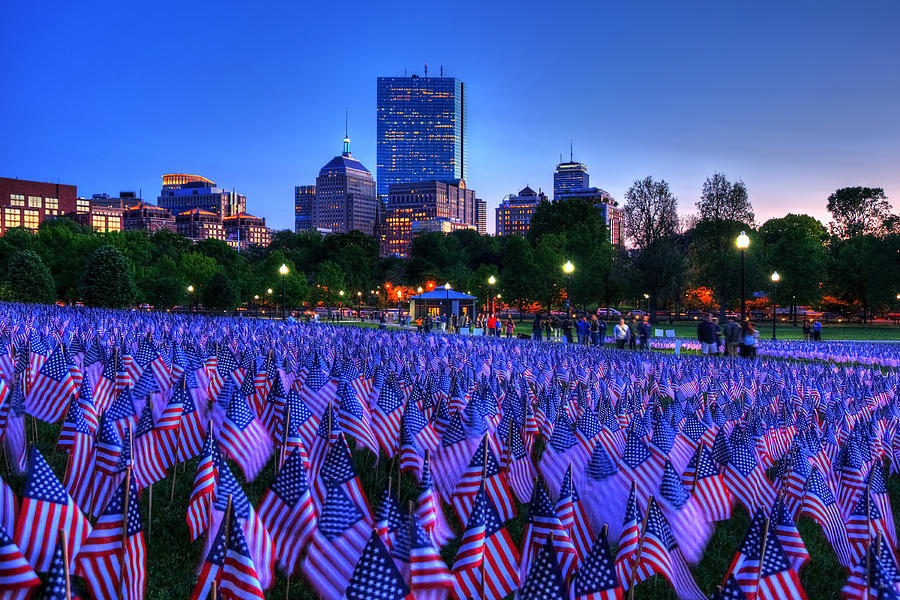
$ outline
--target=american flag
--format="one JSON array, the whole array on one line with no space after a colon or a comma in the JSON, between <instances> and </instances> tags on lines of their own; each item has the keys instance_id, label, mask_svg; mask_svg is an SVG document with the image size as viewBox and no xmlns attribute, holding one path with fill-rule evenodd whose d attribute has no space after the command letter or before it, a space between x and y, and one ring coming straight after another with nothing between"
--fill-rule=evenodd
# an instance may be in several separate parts
<instances>
[{"instance_id":1,"label":"american flag","mask_svg":"<svg viewBox=\"0 0 900 600\"><path fill-rule=\"evenodd\" d=\"M146 552L136 483L127 476L106 507L83 546L76 559L76 573L84 578L94 597L98 600L113 600L119 598L126 600L142 600L146 585Z\"/></svg>"},{"instance_id":2,"label":"american flag","mask_svg":"<svg viewBox=\"0 0 900 600\"><path fill-rule=\"evenodd\" d=\"M37 571L48 571L53 557L54 542L60 530L66 531L68 555L73 560L91 531L91 525L55 476L36 446L32 446L29 454L27 478L16 526L14 540L30 563Z\"/></svg>"},{"instance_id":3,"label":"american flag","mask_svg":"<svg viewBox=\"0 0 900 600\"><path fill-rule=\"evenodd\" d=\"M800 514L809 516L821 526L837 557L841 564L848 568L852 568L851 552L843 517L832 492L815 466L811 472L806 488L806 492L801 505Z\"/></svg>"},{"instance_id":4,"label":"american flag","mask_svg":"<svg viewBox=\"0 0 900 600\"><path fill-rule=\"evenodd\" d=\"M711 598L714 600L747 600L747 598L740 586L737 582L733 575L729 575L724 585L717 589Z\"/></svg>"},{"instance_id":5,"label":"american flag","mask_svg":"<svg viewBox=\"0 0 900 600\"><path fill-rule=\"evenodd\" d=\"M521 433L514 423L510 422L508 435L505 441L500 461L501 470L505 473L508 482L518 501L524 503L530 499L536 475L533 462L525 447Z\"/></svg>"},{"instance_id":6,"label":"american flag","mask_svg":"<svg viewBox=\"0 0 900 600\"><path fill-rule=\"evenodd\" d=\"M404 410L403 398L395 377L389 376L379 392L377 401L373 407L371 427L380 447L390 458L398 451L401 420Z\"/></svg>"},{"instance_id":7,"label":"american flag","mask_svg":"<svg viewBox=\"0 0 900 600\"><path fill-rule=\"evenodd\" d=\"M434 488L434 484L429 463L429 456L426 452L423 462L422 475L419 487L419 495L416 501L415 515L418 522L431 537L435 544L439 547L443 546L456 536L447 523L440 505L440 500Z\"/></svg>"},{"instance_id":8,"label":"american flag","mask_svg":"<svg viewBox=\"0 0 900 600\"><path fill-rule=\"evenodd\" d=\"M730 495L708 449L701 444L690 461L682 477L682 482L703 510L707 518L711 521L727 520L731 517L732 503Z\"/></svg>"},{"instance_id":9,"label":"american flag","mask_svg":"<svg viewBox=\"0 0 900 600\"><path fill-rule=\"evenodd\" d=\"M34 598L41 600L68 600L71 582L68 576L65 560L66 556L64 542L64 536L60 534L51 548L51 559L47 569L47 573L44 584L34 591ZM69 560L72 561L72 555L68 554Z\"/></svg>"},{"instance_id":10,"label":"american flag","mask_svg":"<svg viewBox=\"0 0 900 600\"><path fill-rule=\"evenodd\" d=\"M424 456L424 451L417 440L406 411L401 421L400 450L400 467L401 471L411 472L417 479L421 478L422 461ZM410 402L410 406L414 405L414 402Z\"/></svg>"},{"instance_id":11,"label":"american flag","mask_svg":"<svg viewBox=\"0 0 900 600\"><path fill-rule=\"evenodd\" d=\"M556 504L556 512L563 527L568 533L575 547L578 557L578 565L582 562L591 550L591 541L593 537L591 526L574 480L572 476L571 464L566 472L560 490L560 494Z\"/></svg>"},{"instance_id":12,"label":"american flag","mask_svg":"<svg viewBox=\"0 0 900 600\"><path fill-rule=\"evenodd\" d=\"M181 394L173 393L160 414L155 427L158 450L162 457L162 463L166 469L177 463L176 455L180 444L179 437L182 415L184 408Z\"/></svg>"},{"instance_id":13,"label":"american flag","mask_svg":"<svg viewBox=\"0 0 900 600\"><path fill-rule=\"evenodd\" d=\"M584 560L573 580L572 595L573 600L622 600L624 592L617 576L615 567L611 556L605 528L598 536L591 550Z\"/></svg>"},{"instance_id":14,"label":"american flag","mask_svg":"<svg viewBox=\"0 0 900 600\"><path fill-rule=\"evenodd\" d=\"M376 533L372 532L349 579L344 595L347 600L413 600L412 594L394 563L383 541Z\"/></svg>"},{"instance_id":15,"label":"american flag","mask_svg":"<svg viewBox=\"0 0 900 600\"><path fill-rule=\"evenodd\" d=\"M200 458L188 505L186 518L192 541L196 539L209 528L210 516L210 506L215 493L218 468L221 457L211 429L208 432L200 454Z\"/></svg>"},{"instance_id":16,"label":"american flag","mask_svg":"<svg viewBox=\"0 0 900 600\"><path fill-rule=\"evenodd\" d=\"M13 600L24 600L31 588L40 584L40 580L37 575L16 544L10 537L6 528L0 524L0 587L3 591L3 597Z\"/></svg>"},{"instance_id":17,"label":"american flag","mask_svg":"<svg viewBox=\"0 0 900 600\"><path fill-rule=\"evenodd\" d=\"M841 592L841 597L846 600L868 600L872 598L882 599L886 595L890 598L896 598L900 593L900 572L890 547L880 535L867 549L866 554L858 560L851 571L846 583Z\"/></svg>"},{"instance_id":18,"label":"american flag","mask_svg":"<svg viewBox=\"0 0 900 600\"><path fill-rule=\"evenodd\" d=\"M217 591L223 598L240 599L264 598L263 590L242 529L236 518L230 517L223 520L216 536L203 564L199 578L191 596L191 600L204 600L209 596L213 583L217 583Z\"/></svg>"},{"instance_id":19,"label":"american flag","mask_svg":"<svg viewBox=\"0 0 900 600\"><path fill-rule=\"evenodd\" d=\"M341 382L338 386L338 395L339 405L337 415L339 423L345 434L353 438L376 454L378 453L378 443L373 432L371 424L371 418L367 408L357 398L355 390L345 382Z\"/></svg>"},{"instance_id":20,"label":"american flag","mask_svg":"<svg viewBox=\"0 0 900 600\"><path fill-rule=\"evenodd\" d=\"M496 508L500 519L504 521L514 518L515 514L515 504L513 496L501 472L496 458L488 443L487 435L485 435L469 461L469 465L461 477L451 498L451 503L461 523L465 523L468 519L476 495L483 482L486 492Z\"/></svg>"},{"instance_id":21,"label":"american flag","mask_svg":"<svg viewBox=\"0 0 900 600\"><path fill-rule=\"evenodd\" d=\"M759 600L778 600L786 598L805 600L807 597L797 574L786 557L781 546L772 528L768 528L765 538L764 544L761 549L762 555L757 593L755 597Z\"/></svg>"},{"instance_id":22,"label":"american flag","mask_svg":"<svg viewBox=\"0 0 900 600\"><path fill-rule=\"evenodd\" d=\"M451 575L442 559L432 538L414 514L409 516L410 537L410 587L416 600L440 600L445 596L448 590L452 588Z\"/></svg>"},{"instance_id":23,"label":"american flag","mask_svg":"<svg viewBox=\"0 0 900 600\"><path fill-rule=\"evenodd\" d=\"M372 512L358 476L353 465L352 456L346 442L344 435L340 434L331 445L320 470L315 484L318 500L318 505L322 506L329 487L333 484L340 485L352 500L363 515L367 523L372 524Z\"/></svg>"},{"instance_id":24,"label":"american flag","mask_svg":"<svg viewBox=\"0 0 900 600\"><path fill-rule=\"evenodd\" d=\"M134 474L138 488L144 488L166 477L164 458L158 447L156 431L153 424L152 405L148 402L142 412L141 417L133 434L134 454Z\"/></svg>"},{"instance_id":25,"label":"american flag","mask_svg":"<svg viewBox=\"0 0 900 600\"><path fill-rule=\"evenodd\" d=\"M637 502L636 483L632 482L630 492L625 506L624 521L619 539L615 564L617 578L624 585L631 580L641 536L643 518L640 507Z\"/></svg>"},{"instance_id":26,"label":"american flag","mask_svg":"<svg viewBox=\"0 0 900 600\"><path fill-rule=\"evenodd\" d=\"M317 519L303 462L303 456L301 450L295 450L290 454L278 473L273 484L263 497L258 508L259 517L271 534L274 542L274 553L280 566L285 573L292 574L296 571L300 556L306 548L315 529Z\"/></svg>"},{"instance_id":27,"label":"american flag","mask_svg":"<svg viewBox=\"0 0 900 600\"><path fill-rule=\"evenodd\" d=\"M563 580L569 582L577 566L578 558L574 544L558 518L553 503L543 485L537 483L534 487L533 495L530 504L530 511L523 535L520 570L520 578L524 580L532 568L532 563L540 549L544 547L547 541L553 539L555 543L557 569L561 571Z\"/></svg>"},{"instance_id":28,"label":"american flag","mask_svg":"<svg viewBox=\"0 0 900 600\"><path fill-rule=\"evenodd\" d=\"M323 414L329 403L336 397L338 388L336 383L331 380L327 373L317 370L313 370L303 382L299 391L302 399L310 408L314 414Z\"/></svg>"},{"instance_id":29,"label":"american flag","mask_svg":"<svg viewBox=\"0 0 900 600\"><path fill-rule=\"evenodd\" d=\"M893 513L890 500L885 483L882 463L879 461L871 467L868 474L867 485L873 505L877 507L883 517L881 525L883 526L886 541L892 547L897 547L897 540L894 522L890 517Z\"/></svg>"},{"instance_id":30,"label":"american flag","mask_svg":"<svg viewBox=\"0 0 900 600\"><path fill-rule=\"evenodd\" d=\"M189 381L185 378L176 385L172 396L178 396L183 407L176 445L175 462L186 462L199 454L204 440L208 422L202 418L201 414L198 410L192 394Z\"/></svg>"},{"instance_id":31,"label":"american flag","mask_svg":"<svg viewBox=\"0 0 900 600\"><path fill-rule=\"evenodd\" d=\"M740 442L732 445L729 462L724 471L724 481L730 491L747 509L751 513L755 513L759 508L768 511L775 501L775 491L755 457L753 448L745 443Z\"/></svg>"},{"instance_id":32,"label":"american flag","mask_svg":"<svg viewBox=\"0 0 900 600\"><path fill-rule=\"evenodd\" d=\"M452 416L447 428L443 434L440 445L432 455L433 471L436 487L445 501L449 502L460 478L467 466L479 444L479 440L468 436L464 426L459 411Z\"/></svg>"},{"instance_id":33,"label":"american flag","mask_svg":"<svg viewBox=\"0 0 900 600\"><path fill-rule=\"evenodd\" d=\"M757 594L757 588L760 575L763 528L767 526L766 513L761 509L756 512L738 550L728 570L728 574L733 576L748 600L754 600Z\"/></svg>"},{"instance_id":34,"label":"american flag","mask_svg":"<svg viewBox=\"0 0 900 600\"><path fill-rule=\"evenodd\" d=\"M398 501L391 488L389 479L389 485L383 492L375 513L375 531L384 541L388 549L393 549L399 538L409 535L408 528L408 517L401 509Z\"/></svg>"},{"instance_id":35,"label":"american flag","mask_svg":"<svg viewBox=\"0 0 900 600\"><path fill-rule=\"evenodd\" d=\"M18 511L18 505L16 497L11 487L0 477L0 526L4 527L8 533L14 533L15 527L15 521Z\"/></svg>"},{"instance_id":36,"label":"american flag","mask_svg":"<svg viewBox=\"0 0 900 600\"><path fill-rule=\"evenodd\" d=\"M440 437L435 430L434 424L427 421L419 406L412 398L407 404L403 417L406 425L414 435L417 441L422 448L432 451L440 445Z\"/></svg>"},{"instance_id":37,"label":"american flag","mask_svg":"<svg viewBox=\"0 0 900 600\"><path fill-rule=\"evenodd\" d=\"M802 567L809 561L810 557L791 514L785 505L783 497L779 495L772 510L770 517L770 526L774 527L776 536L780 542L786 555L791 562L795 571L799 573Z\"/></svg>"},{"instance_id":38,"label":"american flag","mask_svg":"<svg viewBox=\"0 0 900 600\"><path fill-rule=\"evenodd\" d=\"M83 416L88 423L91 430L92 434L96 433L99 423L98 414L94 405L93 394L93 386L91 382L91 378L88 373L85 373L77 397L77 401L82 411Z\"/></svg>"},{"instance_id":39,"label":"american flag","mask_svg":"<svg viewBox=\"0 0 900 600\"><path fill-rule=\"evenodd\" d=\"M49 422L57 422L64 416L70 399L77 393L77 385L73 380L61 345L50 355L33 377L31 389L26 396L26 412L41 420Z\"/></svg>"},{"instance_id":40,"label":"american flag","mask_svg":"<svg viewBox=\"0 0 900 600\"><path fill-rule=\"evenodd\" d=\"M93 435L77 401L73 398L56 447L68 450L67 464L63 482L64 486L79 506L85 506L86 499L82 497L82 491L89 489L88 481L93 471Z\"/></svg>"},{"instance_id":41,"label":"american flag","mask_svg":"<svg viewBox=\"0 0 900 600\"><path fill-rule=\"evenodd\" d=\"M554 546L553 537L549 537L543 545L538 549L535 559L523 581L517 595L518 600L569 600L569 590L557 559L558 553Z\"/></svg>"},{"instance_id":42,"label":"american flag","mask_svg":"<svg viewBox=\"0 0 900 600\"><path fill-rule=\"evenodd\" d=\"M453 594L459 598L475 597L487 600L498 600L511 593L518 587L519 581L518 571L519 553L482 486L476 496L472 512L463 533L452 570L453 580Z\"/></svg>"},{"instance_id":43,"label":"american flag","mask_svg":"<svg viewBox=\"0 0 900 600\"><path fill-rule=\"evenodd\" d=\"M307 558L303 563L302 570L306 579L322 600L337 600L342 597L357 563L372 533L372 528L366 521L362 513L340 485L336 484L329 485L326 498L319 516L318 524L309 547Z\"/></svg>"},{"instance_id":44,"label":"american flag","mask_svg":"<svg viewBox=\"0 0 900 600\"><path fill-rule=\"evenodd\" d=\"M272 442L266 430L251 411L246 399L234 392L231 397L221 429L221 444L226 453L239 464L247 481L253 481L268 461L272 453Z\"/></svg>"},{"instance_id":45,"label":"american flag","mask_svg":"<svg viewBox=\"0 0 900 600\"><path fill-rule=\"evenodd\" d=\"M638 548L638 563L635 569L633 583L629 583L629 587L647 579L654 574L662 574L673 587L681 600L706 600L705 596L696 584L673 535L669 525L655 500L651 496L647 512L647 521Z\"/></svg>"}]
</instances>

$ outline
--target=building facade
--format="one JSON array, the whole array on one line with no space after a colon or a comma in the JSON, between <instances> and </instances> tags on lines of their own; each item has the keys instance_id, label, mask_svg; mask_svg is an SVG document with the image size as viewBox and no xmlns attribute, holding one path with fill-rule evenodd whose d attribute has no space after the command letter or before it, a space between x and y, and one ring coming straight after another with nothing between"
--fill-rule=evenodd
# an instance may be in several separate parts
<instances>
[{"instance_id":1,"label":"building facade","mask_svg":"<svg viewBox=\"0 0 900 600\"><path fill-rule=\"evenodd\" d=\"M245 213L223 218L226 243L240 251L244 250L253 245L267 246L271 240L271 231L266 225L265 219Z\"/></svg>"},{"instance_id":2,"label":"building facade","mask_svg":"<svg viewBox=\"0 0 900 600\"><path fill-rule=\"evenodd\" d=\"M474 190L467 189L464 180L451 183L438 181L396 184L390 187L386 211L386 235L382 248L382 254L403 257L408 257L413 237L421 233L438 231L446 233L460 229L477 229L477 218Z\"/></svg>"},{"instance_id":3,"label":"building facade","mask_svg":"<svg viewBox=\"0 0 900 600\"><path fill-rule=\"evenodd\" d=\"M594 187L592 188L572 189L560 194L559 201L578 199L589 202L600 209L603 220L609 233L611 243L615 245L624 244L623 219L622 210L618 208L618 204L607 191Z\"/></svg>"},{"instance_id":4,"label":"building facade","mask_svg":"<svg viewBox=\"0 0 900 600\"><path fill-rule=\"evenodd\" d=\"M123 231L123 209L115 207L99 206L95 206L92 204L88 213L76 213L69 215L72 219L82 225L89 227L96 232L102 233Z\"/></svg>"},{"instance_id":5,"label":"building facade","mask_svg":"<svg viewBox=\"0 0 900 600\"><path fill-rule=\"evenodd\" d=\"M554 175L554 200L560 200L561 195L572 190L579 189L584 189L590 186L587 167L582 163L570 159L569 162L561 163L557 165Z\"/></svg>"},{"instance_id":6,"label":"building facade","mask_svg":"<svg viewBox=\"0 0 900 600\"><path fill-rule=\"evenodd\" d=\"M295 232L315 230L315 226L313 216L313 204L315 199L316 185L307 185L305 186L295 186L295 197L294 201L295 211Z\"/></svg>"},{"instance_id":7,"label":"building facade","mask_svg":"<svg viewBox=\"0 0 900 600\"><path fill-rule=\"evenodd\" d=\"M482 199L475 198L475 205L476 223L475 227L479 235L487 235L487 203Z\"/></svg>"},{"instance_id":8,"label":"building facade","mask_svg":"<svg viewBox=\"0 0 900 600\"><path fill-rule=\"evenodd\" d=\"M77 198L77 186L6 178L0 178L0 231L1 236L8 228L21 227L35 231L43 220L80 212L87 213L90 209L90 201Z\"/></svg>"},{"instance_id":9,"label":"building facade","mask_svg":"<svg viewBox=\"0 0 900 600\"><path fill-rule=\"evenodd\" d=\"M175 216L176 229L178 234L188 238L195 243L210 238L217 239L225 241L225 232L221 216L213 212L200 209L192 209L181 213Z\"/></svg>"},{"instance_id":10,"label":"building facade","mask_svg":"<svg viewBox=\"0 0 900 600\"><path fill-rule=\"evenodd\" d=\"M189 210L200 209L226 217L246 211L246 197L233 191L218 188L214 182L201 176L184 174L168 174L162 176L163 184L158 201L158 205L176 215Z\"/></svg>"},{"instance_id":11,"label":"building facade","mask_svg":"<svg viewBox=\"0 0 900 600\"><path fill-rule=\"evenodd\" d=\"M378 77L377 82L377 195L383 203L388 201L389 189L393 185L435 180L440 181L463 180L467 178L467 111L464 82L452 77L428 77L426 69L426 77Z\"/></svg>"},{"instance_id":12,"label":"building facade","mask_svg":"<svg viewBox=\"0 0 900 600\"><path fill-rule=\"evenodd\" d=\"M143 202L139 202L126 208L123 213L123 230L143 230L153 233L162 229L167 229L172 231L176 231L175 219L168 210L162 208L152 204Z\"/></svg>"},{"instance_id":13,"label":"building facade","mask_svg":"<svg viewBox=\"0 0 900 600\"><path fill-rule=\"evenodd\" d=\"M93 194L91 198L91 205L94 207L105 207L126 209L143 201L136 192L130 191L121 191L118 197L110 197L107 193Z\"/></svg>"},{"instance_id":14,"label":"building facade","mask_svg":"<svg viewBox=\"0 0 900 600\"><path fill-rule=\"evenodd\" d=\"M496 209L496 232L498 236L519 235L524 237L529 231L532 217L537 208L542 201L547 201L546 195L541 192L536 192L527 185L516 195L510 195L504 198Z\"/></svg>"}]
</instances>

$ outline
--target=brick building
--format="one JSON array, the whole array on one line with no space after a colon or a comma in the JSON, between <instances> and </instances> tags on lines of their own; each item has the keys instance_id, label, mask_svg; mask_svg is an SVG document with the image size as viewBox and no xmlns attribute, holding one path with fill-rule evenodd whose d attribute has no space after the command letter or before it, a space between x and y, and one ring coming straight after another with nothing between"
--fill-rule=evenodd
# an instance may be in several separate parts
<instances>
[{"instance_id":1,"label":"brick building","mask_svg":"<svg viewBox=\"0 0 900 600\"><path fill-rule=\"evenodd\" d=\"M193 209L176 215L175 220L177 233L191 239L194 243L210 238L225 240L225 232L221 217L215 213L199 209Z\"/></svg>"},{"instance_id":2,"label":"brick building","mask_svg":"<svg viewBox=\"0 0 900 600\"><path fill-rule=\"evenodd\" d=\"M124 210L123 219L123 229L128 230L145 230L151 233L155 232L161 229L167 229L172 231L176 231L176 226L175 219L168 210L152 204L143 202L137 204L129 207Z\"/></svg>"},{"instance_id":3,"label":"brick building","mask_svg":"<svg viewBox=\"0 0 900 600\"><path fill-rule=\"evenodd\" d=\"M477 229L478 221L475 204L475 191L467 188L463 180L452 182L428 181L390 185L386 213L386 223L387 233L381 254L408 257L413 237L417 234L436 231L449 232L460 229Z\"/></svg>"},{"instance_id":4,"label":"brick building","mask_svg":"<svg viewBox=\"0 0 900 600\"><path fill-rule=\"evenodd\" d=\"M89 201L77 198L77 186L7 178L0 178L0 230L0 236L10 227L23 227L35 231L43 220L78 212L88 212L90 208Z\"/></svg>"},{"instance_id":5,"label":"brick building","mask_svg":"<svg viewBox=\"0 0 900 600\"><path fill-rule=\"evenodd\" d=\"M267 246L271 240L271 230L267 227L264 219L245 213L223 218L223 224L226 242L239 251L243 250L254 244L262 246Z\"/></svg>"}]
</instances>

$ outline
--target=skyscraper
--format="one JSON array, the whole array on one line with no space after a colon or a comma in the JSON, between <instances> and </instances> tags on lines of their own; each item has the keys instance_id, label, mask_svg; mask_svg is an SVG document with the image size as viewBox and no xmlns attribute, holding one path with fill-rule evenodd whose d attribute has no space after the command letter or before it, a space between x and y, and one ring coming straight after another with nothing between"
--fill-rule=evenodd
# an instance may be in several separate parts
<instances>
[{"instance_id":1,"label":"skyscraper","mask_svg":"<svg viewBox=\"0 0 900 600\"><path fill-rule=\"evenodd\" d=\"M422 181L454 181L466 179L468 173L466 164L467 126L464 82L452 77L427 77L427 65L425 77L379 77L377 81L377 193L381 202L386 202L391 185Z\"/></svg>"},{"instance_id":2,"label":"skyscraper","mask_svg":"<svg viewBox=\"0 0 900 600\"><path fill-rule=\"evenodd\" d=\"M435 232L449 233L461 229L477 229L475 190L467 189L464 181L453 183L432 180L425 182L420 182L391 185L386 215L386 238L382 246L382 254L408 257L413 238L420 234Z\"/></svg>"},{"instance_id":3,"label":"skyscraper","mask_svg":"<svg viewBox=\"0 0 900 600\"><path fill-rule=\"evenodd\" d=\"M582 163L574 161L573 152L570 147L570 162L561 162L557 166L554 175L554 200L559 200L561 195L566 192L577 189L584 189L589 187L589 176L586 165Z\"/></svg>"},{"instance_id":4,"label":"skyscraper","mask_svg":"<svg viewBox=\"0 0 900 600\"><path fill-rule=\"evenodd\" d=\"M487 235L487 205L484 199L475 198L476 229L479 235Z\"/></svg>"},{"instance_id":5,"label":"skyscraper","mask_svg":"<svg viewBox=\"0 0 900 600\"><path fill-rule=\"evenodd\" d=\"M332 159L320 170L313 193L312 208L312 221L313 227L335 233L348 233L354 229L373 236L376 218L376 208L375 183L371 173L350 153L350 139L346 136L342 154Z\"/></svg>"},{"instance_id":6,"label":"skyscraper","mask_svg":"<svg viewBox=\"0 0 900 600\"><path fill-rule=\"evenodd\" d=\"M314 184L305 186L295 186L295 232L307 231L315 229L315 225L313 219L313 207L316 189Z\"/></svg>"},{"instance_id":7,"label":"skyscraper","mask_svg":"<svg viewBox=\"0 0 900 600\"><path fill-rule=\"evenodd\" d=\"M246 196L216 187L216 183L202 176L183 174L167 174L162 176L163 180L163 186L158 201L158 206L170 211L174 215L190 210L199 208L216 214L220 217L226 217L246 211Z\"/></svg>"}]
</instances>

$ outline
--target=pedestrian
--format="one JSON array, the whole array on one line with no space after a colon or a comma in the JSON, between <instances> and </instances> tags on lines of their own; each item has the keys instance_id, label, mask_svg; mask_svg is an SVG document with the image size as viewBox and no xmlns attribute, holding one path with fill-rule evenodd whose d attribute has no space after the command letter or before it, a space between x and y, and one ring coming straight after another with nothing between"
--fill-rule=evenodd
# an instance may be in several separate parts
<instances>
[{"instance_id":1,"label":"pedestrian","mask_svg":"<svg viewBox=\"0 0 900 600\"><path fill-rule=\"evenodd\" d=\"M511 316L507 314L506 327L506 338L512 338L515 327L515 323Z\"/></svg>"},{"instance_id":2,"label":"pedestrian","mask_svg":"<svg viewBox=\"0 0 900 600\"><path fill-rule=\"evenodd\" d=\"M813 340L819 342L817 341L821 341L821 337L822 325L820 321L816 320L813 326Z\"/></svg>"},{"instance_id":3,"label":"pedestrian","mask_svg":"<svg viewBox=\"0 0 900 600\"><path fill-rule=\"evenodd\" d=\"M742 335L741 356L747 358L756 358L756 331L751 321L745 321L742 326Z\"/></svg>"},{"instance_id":4,"label":"pedestrian","mask_svg":"<svg viewBox=\"0 0 900 600\"><path fill-rule=\"evenodd\" d=\"M542 323L540 313L535 312L532 327L532 339L538 341L542 341Z\"/></svg>"},{"instance_id":5,"label":"pedestrian","mask_svg":"<svg viewBox=\"0 0 900 600\"><path fill-rule=\"evenodd\" d=\"M811 336L811 328L810 321L806 318L803 322L802 328L803 336L805 341L809 341Z\"/></svg>"},{"instance_id":6,"label":"pedestrian","mask_svg":"<svg viewBox=\"0 0 900 600\"><path fill-rule=\"evenodd\" d=\"M552 315L548 315L548 318L543 321L544 325L545 337L548 342L552 341Z\"/></svg>"},{"instance_id":7,"label":"pedestrian","mask_svg":"<svg viewBox=\"0 0 900 600\"><path fill-rule=\"evenodd\" d=\"M591 345L596 347L602 345L600 337L600 322L596 314L592 316L590 324L590 337Z\"/></svg>"},{"instance_id":8,"label":"pedestrian","mask_svg":"<svg viewBox=\"0 0 900 600\"><path fill-rule=\"evenodd\" d=\"M738 348L741 343L741 327L737 323L734 317L730 317L725 329L726 356L733 357L737 355Z\"/></svg>"},{"instance_id":9,"label":"pedestrian","mask_svg":"<svg viewBox=\"0 0 900 600\"><path fill-rule=\"evenodd\" d=\"M602 347L605 343L605 340L607 332L607 324L605 320L599 318L599 329L598 336L599 340L598 345Z\"/></svg>"},{"instance_id":10,"label":"pedestrian","mask_svg":"<svg viewBox=\"0 0 900 600\"><path fill-rule=\"evenodd\" d=\"M628 342L630 350L636 350L638 342L639 337L638 324L636 319L633 315L629 327L629 333Z\"/></svg>"},{"instance_id":11,"label":"pedestrian","mask_svg":"<svg viewBox=\"0 0 900 600\"><path fill-rule=\"evenodd\" d=\"M697 338L700 343L701 349L701 354L706 355L713 355L717 352L716 337L716 331L710 314L706 313L698 325Z\"/></svg>"},{"instance_id":12,"label":"pedestrian","mask_svg":"<svg viewBox=\"0 0 900 600\"><path fill-rule=\"evenodd\" d=\"M713 323L713 333L715 340L715 350L714 354L718 356L722 350L723 347L722 342L721 329L718 323L718 318L714 317L712 321Z\"/></svg>"},{"instance_id":13,"label":"pedestrian","mask_svg":"<svg viewBox=\"0 0 900 600\"><path fill-rule=\"evenodd\" d=\"M494 324L494 333L495 337L499 338L501 337L501 333L503 322L501 318L496 318Z\"/></svg>"},{"instance_id":14,"label":"pedestrian","mask_svg":"<svg viewBox=\"0 0 900 600\"><path fill-rule=\"evenodd\" d=\"M568 344L572 344L572 319L571 315L567 314L562 323L563 340Z\"/></svg>"},{"instance_id":15,"label":"pedestrian","mask_svg":"<svg viewBox=\"0 0 900 600\"><path fill-rule=\"evenodd\" d=\"M458 319L458 315L454 313L454 314L451 315L451 333L455 333L454 334L458 333L458 326L459 322Z\"/></svg>"},{"instance_id":16,"label":"pedestrian","mask_svg":"<svg viewBox=\"0 0 900 600\"><path fill-rule=\"evenodd\" d=\"M643 351L649 351L649 341L651 330L649 320L649 316L645 315L642 321L639 326L639 331L640 349Z\"/></svg>"},{"instance_id":17,"label":"pedestrian","mask_svg":"<svg viewBox=\"0 0 900 600\"><path fill-rule=\"evenodd\" d=\"M617 349L624 349L626 343L628 339L628 328L625 323L624 319L620 319L618 324L614 328L614 338Z\"/></svg>"},{"instance_id":18,"label":"pedestrian","mask_svg":"<svg viewBox=\"0 0 900 600\"><path fill-rule=\"evenodd\" d=\"M582 316L582 317L576 324L577 336L579 345L587 345L590 340L590 325L587 320L586 316Z\"/></svg>"}]
</instances>

